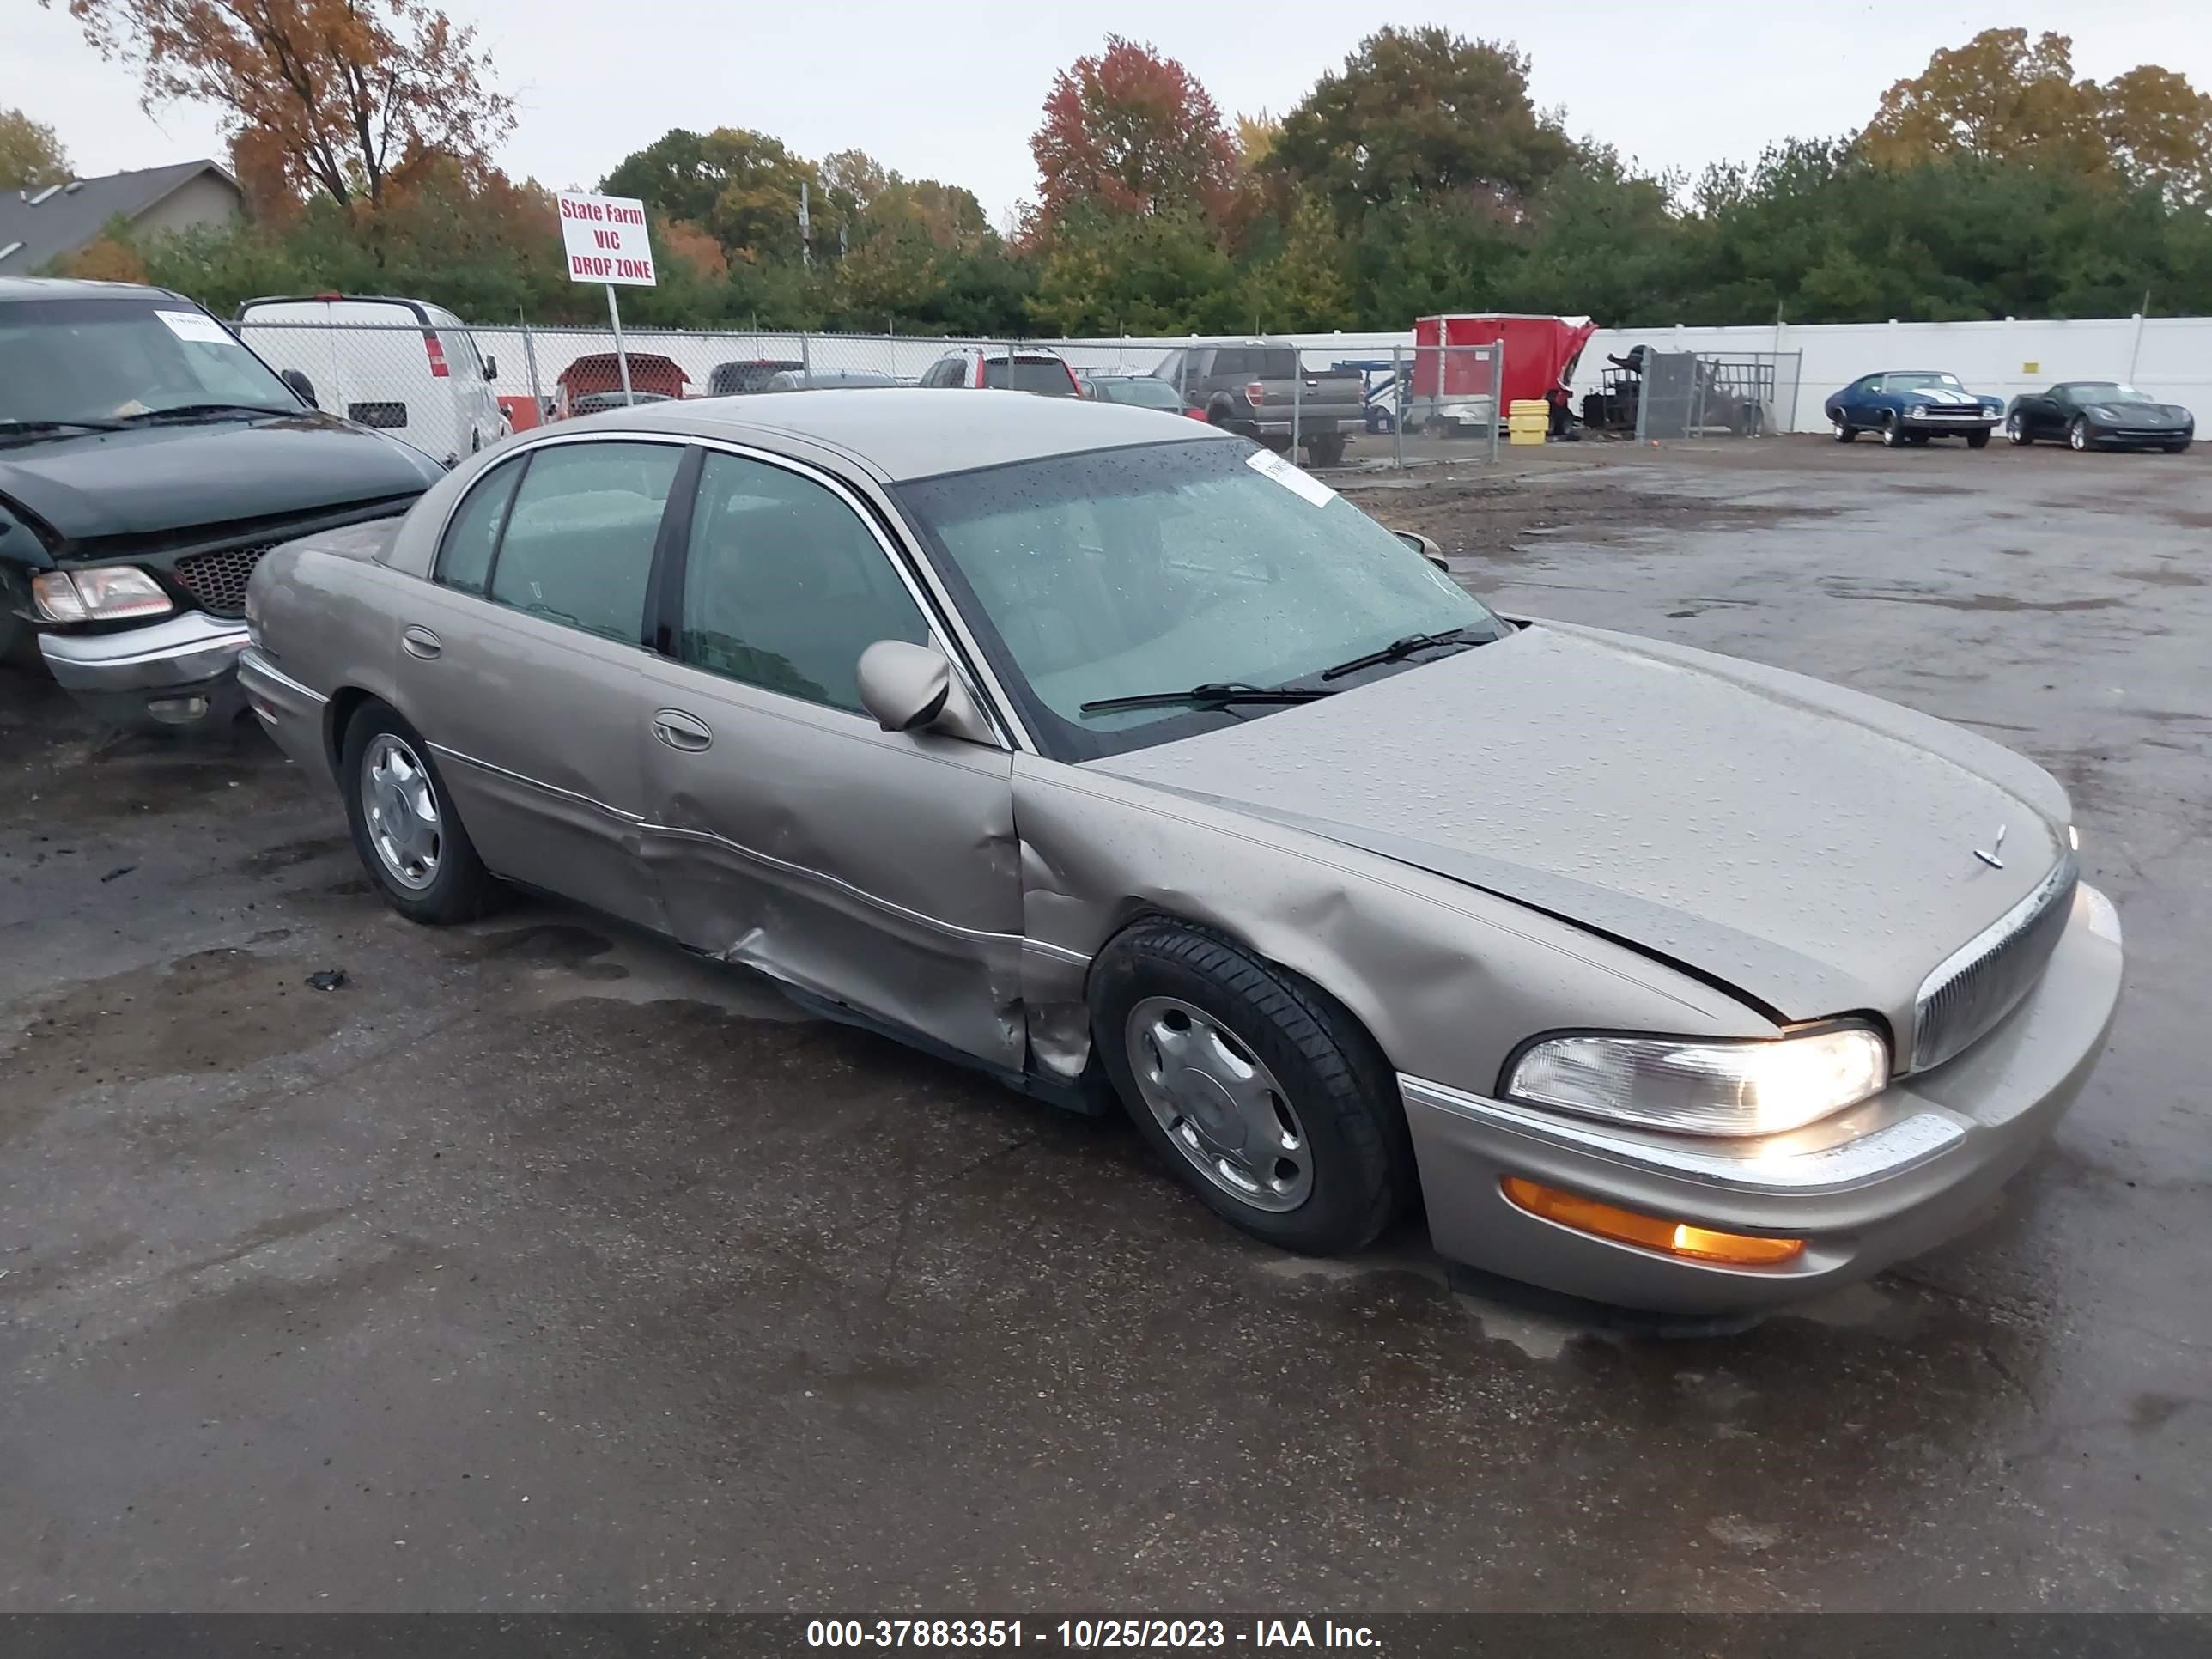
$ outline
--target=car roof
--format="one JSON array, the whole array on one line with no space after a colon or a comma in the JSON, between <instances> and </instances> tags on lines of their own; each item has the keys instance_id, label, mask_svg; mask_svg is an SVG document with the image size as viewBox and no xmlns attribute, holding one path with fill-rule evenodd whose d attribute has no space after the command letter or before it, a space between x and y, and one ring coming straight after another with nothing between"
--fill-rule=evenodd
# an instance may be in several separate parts
<instances>
[{"instance_id":1,"label":"car roof","mask_svg":"<svg viewBox=\"0 0 2212 1659\"><path fill-rule=\"evenodd\" d=\"M154 298L184 300L187 297L167 289L149 285L80 279L41 277L0 277L0 301L82 298L141 299Z\"/></svg>"},{"instance_id":2,"label":"car roof","mask_svg":"<svg viewBox=\"0 0 2212 1659\"><path fill-rule=\"evenodd\" d=\"M1013 391L979 390L955 400L915 386L798 391L768 398L683 400L631 410L623 423L635 428L738 440L778 434L841 450L894 482L1087 451L1175 441L1228 441L1225 432L1160 411Z\"/></svg>"}]
</instances>

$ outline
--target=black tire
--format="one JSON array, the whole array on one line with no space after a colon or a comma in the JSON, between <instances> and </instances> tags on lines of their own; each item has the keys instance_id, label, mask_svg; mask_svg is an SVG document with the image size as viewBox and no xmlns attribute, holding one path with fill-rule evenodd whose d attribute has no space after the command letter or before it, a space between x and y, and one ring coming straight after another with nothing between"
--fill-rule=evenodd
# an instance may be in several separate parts
<instances>
[{"instance_id":1,"label":"black tire","mask_svg":"<svg viewBox=\"0 0 2212 1659\"><path fill-rule=\"evenodd\" d=\"M1839 443L1849 443L1854 441L1858 434L1859 428L1844 422L1839 416L1831 416L1833 440Z\"/></svg>"},{"instance_id":2,"label":"black tire","mask_svg":"<svg viewBox=\"0 0 2212 1659\"><path fill-rule=\"evenodd\" d=\"M1974 450L1984 449L1990 445L1990 434L1987 430L1967 433L1966 441L1968 447Z\"/></svg>"},{"instance_id":3,"label":"black tire","mask_svg":"<svg viewBox=\"0 0 2212 1659\"><path fill-rule=\"evenodd\" d=\"M1311 464L1318 467L1333 467L1341 463L1346 451L1346 440L1341 434L1315 437L1309 441L1307 447Z\"/></svg>"},{"instance_id":4,"label":"black tire","mask_svg":"<svg viewBox=\"0 0 2212 1659\"><path fill-rule=\"evenodd\" d=\"M1881 441L1884 447L1893 448L1902 447L1906 440L1900 416L1892 412L1886 419L1880 429Z\"/></svg>"},{"instance_id":5,"label":"black tire","mask_svg":"<svg viewBox=\"0 0 2212 1659\"><path fill-rule=\"evenodd\" d=\"M1370 1036L1348 1011L1305 981L1262 961L1218 935L1164 918L1137 922L1109 942L1093 965L1089 991L1094 1038L1109 1077L1140 1133L1183 1182L1215 1212L1253 1236L1284 1249L1308 1255L1338 1255L1370 1243L1412 1201L1416 1184L1410 1138L1392 1069ZM1271 1212L1246 1202L1210 1181L1179 1148L1144 1099L1134 1074L1127 1035L1131 1013L1145 999L1176 998L1214 1020L1273 1074L1303 1131L1312 1161L1310 1189L1296 1209Z\"/></svg>"},{"instance_id":6,"label":"black tire","mask_svg":"<svg viewBox=\"0 0 2212 1659\"><path fill-rule=\"evenodd\" d=\"M363 866L390 906L409 920L428 925L451 925L475 920L494 906L503 890L485 868L466 833L427 742L390 706L372 698L356 708L345 727L338 775L353 838ZM394 738L419 764L437 813L436 866L425 884L412 887L395 875L374 842L364 799L363 763L379 737Z\"/></svg>"},{"instance_id":7,"label":"black tire","mask_svg":"<svg viewBox=\"0 0 2212 1659\"><path fill-rule=\"evenodd\" d=\"M2185 453L2190 447L2190 441L2185 440L2169 443L2165 447L2167 453L2176 454Z\"/></svg>"},{"instance_id":8,"label":"black tire","mask_svg":"<svg viewBox=\"0 0 2212 1659\"><path fill-rule=\"evenodd\" d=\"M2008 443L2015 447L2027 447L2035 441L2023 416L2016 411L2008 416L2004 428Z\"/></svg>"},{"instance_id":9,"label":"black tire","mask_svg":"<svg viewBox=\"0 0 2212 1659\"><path fill-rule=\"evenodd\" d=\"M1909 442L1915 447L1923 447L1929 443L1933 434L1925 433L1911 433L1907 434Z\"/></svg>"},{"instance_id":10,"label":"black tire","mask_svg":"<svg viewBox=\"0 0 2212 1659\"><path fill-rule=\"evenodd\" d=\"M2068 428L2069 447L2077 452L2086 452L2094 447L2095 441L2095 429L2085 416L2076 416Z\"/></svg>"}]
</instances>

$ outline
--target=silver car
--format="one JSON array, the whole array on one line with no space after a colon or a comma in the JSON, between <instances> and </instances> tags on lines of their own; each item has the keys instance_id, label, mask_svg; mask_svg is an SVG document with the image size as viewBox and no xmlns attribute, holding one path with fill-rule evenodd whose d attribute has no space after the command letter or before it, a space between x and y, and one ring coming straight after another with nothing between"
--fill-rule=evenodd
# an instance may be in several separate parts
<instances>
[{"instance_id":1,"label":"silver car","mask_svg":"<svg viewBox=\"0 0 2212 1659\"><path fill-rule=\"evenodd\" d=\"M336 779L366 869L404 915L438 924L476 916L508 881L563 895L775 978L805 1005L963 1059L1036 1096L1090 1110L1115 1098L1200 1200L1254 1236L1299 1253L1355 1249L1419 1202L1444 1255L1577 1296L1665 1310L1742 1312L1865 1274L1958 1231L2050 1133L2103 1044L2123 966L2113 907L2079 878L2066 794L2031 762L1940 720L1773 669L1592 629L1494 615L1404 539L1265 448L1175 415L1071 399L865 390L633 408L521 436L438 482L403 520L292 542L254 573L242 675L252 708L296 761Z\"/></svg>"}]
</instances>

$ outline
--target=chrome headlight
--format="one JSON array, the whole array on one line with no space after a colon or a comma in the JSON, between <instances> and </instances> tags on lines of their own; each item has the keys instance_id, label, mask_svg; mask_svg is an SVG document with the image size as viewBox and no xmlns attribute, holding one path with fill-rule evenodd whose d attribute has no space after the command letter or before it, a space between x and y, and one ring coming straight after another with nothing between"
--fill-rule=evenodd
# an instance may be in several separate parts
<instances>
[{"instance_id":1,"label":"chrome headlight","mask_svg":"<svg viewBox=\"0 0 2212 1659\"><path fill-rule=\"evenodd\" d=\"M43 572L32 578L33 599L40 616L46 620L63 623L121 620L167 614L174 608L172 601L149 574L133 566L106 566L69 571Z\"/></svg>"},{"instance_id":2,"label":"chrome headlight","mask_svg":"<svg viewBox=\"0 0 2212 1659\"><path fill-rule=\"evenodd\" d=\"M1877 1032L1863 1025L1837 1025L1773 1039L1703 1041L1624 1035L1569 1035L1538 1040L1510 1065L1504 1091L1512 1099L1577 1114L1678 1132L1724 1135L1766 1135L1804 1126L1862 1101L1886 1085L1889 1072L1888 1046Z\"/></svg>"},{"instance_id":3,"label":"chrome headlight","mask_svg":"<svg viewBox=\"0 0 2212 1659\"><path fill-rule=\"evenodd\" d=\"M1929 414L1931 406L1925 403L1914 403L1909 406L1907 412L1913 416L1923 416Z\"/></svg>"}]
</instances>

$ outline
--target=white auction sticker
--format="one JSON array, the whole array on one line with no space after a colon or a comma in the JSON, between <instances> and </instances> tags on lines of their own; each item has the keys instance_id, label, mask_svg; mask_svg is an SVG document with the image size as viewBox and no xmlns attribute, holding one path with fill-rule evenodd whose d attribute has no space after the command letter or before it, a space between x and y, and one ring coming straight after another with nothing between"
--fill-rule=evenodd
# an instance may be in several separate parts
<instances>
[{"instance_id":1,"label":"white auction sticker","mask_svg":"<svg viewBox=\"0 0 2212 1659\"><path fill-rule=\"evenodd\" d=\"M165 310L157 310L155 315L180 339L204 343L222 343L229 342L232 337L218 321L203 313Z\"/></svg>"},{"instance_id":2,"label":"white auction sticker","mask_svg":"<svg viewBox=\"0 0 2212 1659\"><path fill-rule=\"evenodd\" d=\"M1262 447L1247 457L1247 465L1316 506L1325 506L1337 497L1335 492L1281 456Z\"/></svg>"}]
</instances>

